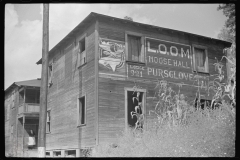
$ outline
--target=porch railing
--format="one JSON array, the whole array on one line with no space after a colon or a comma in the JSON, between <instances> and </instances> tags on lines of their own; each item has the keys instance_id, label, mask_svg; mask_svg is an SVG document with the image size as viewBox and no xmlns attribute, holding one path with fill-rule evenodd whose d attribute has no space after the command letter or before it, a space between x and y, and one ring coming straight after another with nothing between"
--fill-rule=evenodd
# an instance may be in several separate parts
<instances>
[{"instance_id":1,"label":"porch railing","mask_svg":"<svg viewBox=\"0 0 240 160\"><path fill-rule=\"evenodd\" d=\"M35 112L35 113L40 111L40 104L32 103L24 103L20 105L18 109L18 114L25 113L31 113Z\"/></svg>"}]
</instances>

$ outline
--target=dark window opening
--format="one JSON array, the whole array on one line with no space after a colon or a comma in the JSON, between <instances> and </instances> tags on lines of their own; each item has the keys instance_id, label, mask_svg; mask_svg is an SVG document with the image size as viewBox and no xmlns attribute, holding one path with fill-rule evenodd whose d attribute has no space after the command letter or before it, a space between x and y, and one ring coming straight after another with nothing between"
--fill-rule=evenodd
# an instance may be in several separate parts
<instances>
[{"instance_id":1,"label":"dark window opening","mask_svg":"<svg viewBox=\"0 0 240 160\"><path fill-rule=\"evenodd\" d=\"M79 58L79 66L80 66L86 63L86 58L85 43L85 38L84 38L80 41L79 42L79 55L80 53Z\"/></svg>"},{"instance_id":2,"label":"dark window opening","mask_svg":"<svg viewBox=\"0 0 240 160\"><path fill-rule=\"evenodd\" d=\"M76 150L67 150L69 151L65 151L65 157L76 157Z\"/></svg>"},{"instance_id":3,"label":"dark window opening","mask_svg":"<svg viewBox=\"0 0 240 160\"><path fill-rule=\"evenodd\" d=\"M221 103L222 102L214 101L211 107L211 102L213 101L210 100L200 99L200 101L198 101L197 97L195 100L195 108L199 108L203 109L208 108L215 109L219 107Z\"/></svg>"},{"instance_id":4,"label":"dark window opening","mask_svg":"<svg viewBox=\"0 0 240 160\"><path fill-rule=\"evenodd\" d=\"M143 127L143 123L141 123L143 119L140 118L142 117L138 117L143 114L143 109L142 111L143 104L142 106L143 98L143 92L129 91L127 93L127 104L128 102L127 108L128 114L127 112L128 120L128 125L135 128L142 129ZM139 121L138 122L138 123L135 122ZM139 93L139 97L138 95ZM137 107L138 106L140 107Z\"/></svg>"},{"instance_id":5,"label":"dark window opening","mask_svg":"<svg viewBox=\"0 0 240 160\"><path fill-rule=\"evenodd\" d=\"M54 157L61 157L61 151L54 151L53 154Z\"/></svg>"},{"instance_id":6,"label":"dark window opening","mask_svg":"<svg viewBox=\"0 0 240 160\"><path fill-rule=\"evenodd\" d=\"M85 96L84 96L80 98L79 99L79 107L78 105L79 109L79 113L77 114L79 114L78 125L84 125L86 123L85 120L85 112L86 108L84 107L86 107L85 102Z\"/></svg>"},{"instance_id":7,"label":"dark window opening","mask_svg":"<svg viewBox=\"0 0 240 160\"><path fill-rule=\"evenodd\" d=\"M53 64L50 64L48 68L48 85L49 87L54 83L52 83L53 69Z\"/></svg>"}]
</instances>

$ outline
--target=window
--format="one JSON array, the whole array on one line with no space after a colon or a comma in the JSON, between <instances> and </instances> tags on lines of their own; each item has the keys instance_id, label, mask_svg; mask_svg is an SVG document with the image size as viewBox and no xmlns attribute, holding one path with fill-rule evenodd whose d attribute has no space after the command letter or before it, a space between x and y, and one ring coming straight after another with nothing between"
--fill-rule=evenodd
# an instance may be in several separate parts
<instances>
[{"instance_id":1,"label":"window","mask_svg":"<svg viewBox=\"0 0 240 160\"><path fill-rule=\"evenodd\" d=\"M51 120L50 117L51 119L50 115L51 111L49 111L51 110L47 111L47 121L46 128L47 126L46 131L46 133L50 133L51 132L51 128L50 123Z\"/></svg>"},{"instance_id":2,"label":"window","mask_svg":"<svg viewBox=\"0 0 240 160\"><path fill-rule=\"evenodd\" d=\"M46 157L50 157L50 152L46 152Z\"/></svg>"},{"instance_id":3,"label":"window","mask_svg":"<svg viewBox=\"0 0 240 160\"><path fill-rule=\"evenodd\" d=\"M145 94L146 90L142 89L137 91L133 91L132 89L125 88L125 123L127 128L128 126L137 129L141 129L143 128L144 116L145 97Z\"/></svg>"},{"instance_id":4,"label":"window","mask_svg":"<svg viewBox=\"0 0 240 160\"><path fill-rule=\"evenodd\" d=\"M78 107L78 117L77 124L78 126L85 125L86 123L86 99L84 95L83 97L79 98L78 99L78 105L77 103Z\"/></svg>"},{"instance_id":5,"label":"window","mask_svg":"<svg viewBox=\"0 0 240 160\"><path fill-rule=\"evenodd\" d=\"M197 45L193 45L193 58L194 66L194 70L198 72L208 73L209 72L208 69L208 56L206 47L201 46Z\"/></svg>"},{"instance_id":6,"label":"window","mask_svg":"<svg viewBox=\"0 0 240 160\"><path fill-rule=\"evenodd\" d=\"M128 61L144 63L144 39L141 35L141 34L129 32L129 35L127 31L126 38L127 39L125 39L127 43L127 48L126 50Z\"/></svg>"},{"instance_id":7,"label":"window","mask_svg":"<svg viewBox=\"0 0 240 160\"><path fill-rule=\"evenodd\" d=\"M15 93L14 90L11 96L12 104L12 108L16 107L15 106L15 102L14 104L15 98Z\"/></svg>"},{"instance_id":8,"label":"window","mask_svg":"<svg viewBox=\"0 0 240 160\"><path fill-rule=\"evenodd\" d=\"M10 109L10 105L8 103L7 107L6 116L6 120L9 120Z\"/></svg>"},{"instance_id":9,"label":"window","mask_svg":"<svg viewBox=\"0 0 240 160\"><path fill-rule=\"evenodd\" d=\"M53 69L53 64L52 62L49 66L48 71L48 86L51 87L53 83L52 83Z\"/></svg>"},{"instance_id":10,"label":"window","mask_svg":"<svg viewBox=\"0 0 240 160\"><path fill-rule=\"evenodd\" d=\"M65 157L76 157L76 150L68 150L66 151L65 152Z\"/></svg>"},{"instance_id":11,"label":"window","mask_svg":"<svg viewBox=\"0 0 240 160\"><path fill-rule=\"evenodd\" d=\"M13 137L13 129L14 129L12 124L11 127L11 140Z\"/></svg>"},{"instance_id":12,"label":"window","mask_svg":"<svg viewBox=\"0 0 240 160\"><path fill-rule=\"evenodd\" d=\"M53 151L53 157L61 157L61 151Z\"/></svg>"},{"instance_id":13,"label":"window","mask_svg":"<svg viewBox=\"0 0 240 160\"><path fill-rule=\"evenodd\" d=\"M79 66L81 66L86 63L86 54L85 45L86 47L85 40L85 36L83 39L79 41L79 57L78 55L79 59Z\"/></svg>"}]
</instances>

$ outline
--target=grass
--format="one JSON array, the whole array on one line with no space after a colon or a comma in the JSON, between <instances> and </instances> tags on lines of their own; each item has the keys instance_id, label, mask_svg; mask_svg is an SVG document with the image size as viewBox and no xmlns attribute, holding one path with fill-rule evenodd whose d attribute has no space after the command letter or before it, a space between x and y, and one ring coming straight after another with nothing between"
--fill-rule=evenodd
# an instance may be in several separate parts
<instances>
[{"instance_id":1,"label":"grass","mask_svg":"<svg viewBox=\"0 0 240 160\"><path fill-rule=\"evenodd\" d=\"M233 157L235 154L235 120L226 112L221 108L213 110L196 110L188 117L187 121L188 121L187 125L182 125L170 126L170 128L168 124L163 124L156 129L154 128L146 130L146 129L141 132L133 129L129 129L117 138L117 143L113 144L115 145L109 143L103 144L95 148L91 156L96 157Z\"/></svg>"}]
</instances>

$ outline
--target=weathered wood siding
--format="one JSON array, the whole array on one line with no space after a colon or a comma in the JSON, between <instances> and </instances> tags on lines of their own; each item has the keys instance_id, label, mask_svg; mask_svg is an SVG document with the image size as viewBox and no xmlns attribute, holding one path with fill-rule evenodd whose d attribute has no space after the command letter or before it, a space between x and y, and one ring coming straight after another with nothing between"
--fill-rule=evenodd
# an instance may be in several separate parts
<instances>
[{"instance_id":1,"label":"weathered wood siding","mask_svg":"<svg viewBox=\"0 0 240 160\"><path fill-rule=\"evenodd\" d=\"M125 64L125 70L123 71L125 76L119 77L122 72L115 71L115 72L99 63L99 81L98 85L99 95L99 143L113 141L117 134L119 134L124 130L125 126L125 116L124 87L133 87L135 84L143 89L146 89L146 105L145 112L147 119L147 121L151 120L153 116L148 114L150 110L154 110L154 108L158 100L157 98L153 99L156 92L155 88L157 80L161 80L161 78L152 79L145 77L145 79L138 77L129 77L127 70L130 64ZM217 62L215 56L219 61L223 55L222 53L224 46L219 43L217 45L216 41L210 39L202 38L195 36L190 36L182 33L182 34L165 30L161 30L157 31L153 28L140 28L131 24L131 22L123 24L117 22L103 21L99 21L99 38L111 39L112 40L125 42L125 31L129 31L134 32L141 33L143 36L172 42L179 43L191 46L191 54L192 52L192 44L201 45L207 47L208 56L209 70L210 75L218 74L218 73L213 64ZM178 92L179 91L187 96L188 102L192 103L196 97L196 93L198 89L197 85L184 85L179 88L178 83L181 83L181 81L172 81L175 83L169 83L174 91ZM204 99L211 99L213 94L207 95L207 89L200 89L200 93L205 96ZM209 76L209 74L199 74L201 75L208 76L211 81L217 76ZM226 78L226 68L224 63L223 70ZM106 73L107 69L109 71L108 74ZM168 66L166 69L170 69ZM163 68L165 66L160 66ZM146 52L146 45L145 50Z\"/></svg>"},{"instance_id":2,"label":"weathered wood siding","mask_svg":"<svg viewBox=\"0 0 240 160\"><path fill-rule=\"evenodd\" d=\"M53 76L52 80L53 84L49 89L48 98L48 110L51 110L51 133L47 133L46 140L46 150L70 149L73 148L82 148L95 145L95 122L94 124L95 118L93 115L95 114L94 99L93 98L95 93L94 88L94 78L95 80L94 64L95 42L94 25L93 25L86 29L84 33L82 31L75 35L75 37L71 39L55 53L53 55L49 62L53 62ZM80 96L86 95L87 100L86 105L87 112L86 119L86 126L77 127L77 111L77 101ZM77 45L80 37L81 37L87 32L86 39L86 47L87 63L83 66L78 68L77 62L78 50Z\"/></svg>"},{"instance_id":3,"label":"weathered wood siding","mask_svg":"<svg viewBox=\"0 0 240 160\"><path fill-rule=\"evenodd\" d=\"M9 119L5 119L5 142L6 152L4 153L15 153L17 148L17 115L18 111L19 97L18 88L16 87L7 95L5 95L5 107L6 107L10 107L8 109L6 108L6 111L8 110L8 112L6 112L5 113L5 117L7 118L7 116L6 114L8 114L8 118ZM15 93L13 99L14 99L14 103L11 96L14 91ZM11 126L13 126L13 131L11 135L11 132ZM9 97L9 101L8 99L7 97Z\"/></svg>"}]
</instances>

